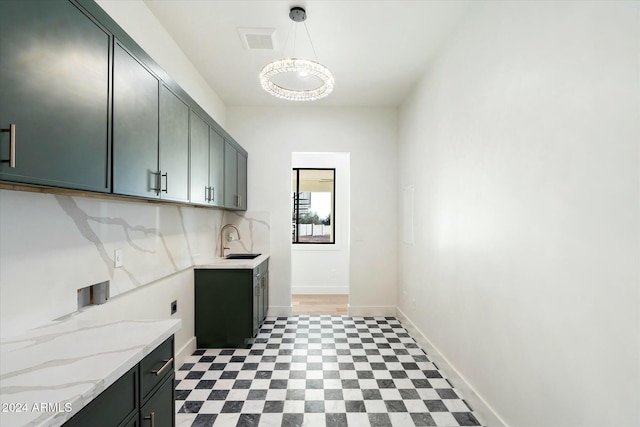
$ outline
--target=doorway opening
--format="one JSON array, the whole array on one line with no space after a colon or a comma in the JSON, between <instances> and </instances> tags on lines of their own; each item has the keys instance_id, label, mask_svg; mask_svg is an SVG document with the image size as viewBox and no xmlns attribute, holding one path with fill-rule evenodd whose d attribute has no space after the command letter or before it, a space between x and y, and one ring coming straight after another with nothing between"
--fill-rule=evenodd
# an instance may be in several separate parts
<instances>
[{"instance_id":1,"label":"doorway opening","mask_svg":"<svg viewBox=\"0 0 640 427\"><path fill-rule=\"evenodd\" d=\"M349 278L349 178L350 154L330 152L325 153L309 152L292 152L291 209L292 221L291 236L291 269L292 313L296 315L313 314L343 315L348 313Z\"/></svg>"},{"instance_id":2,"label":"doorway opening","mask_svg":"<svg viewBox=\"0 0 640 427\"><path fill-rule=\"evenodd\" d=\"M344 294L292 294L292 315L344 315L348 314L348 295Z\"/></svg>"}]
</instances>

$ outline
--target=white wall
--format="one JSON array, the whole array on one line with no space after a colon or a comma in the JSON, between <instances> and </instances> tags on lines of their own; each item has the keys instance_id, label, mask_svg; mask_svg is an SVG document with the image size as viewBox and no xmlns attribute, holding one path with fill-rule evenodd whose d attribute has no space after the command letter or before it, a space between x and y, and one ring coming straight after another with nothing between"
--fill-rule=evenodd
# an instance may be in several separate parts
<instances>
[{"instance_id":1,"label":"white wall","mask_svg":"<svg viewBox=\"0 0 640 427\"><path fill-rule=\"evenodd\" d=\"M396 252L396 211L395 207L397 135L397 115L395 109L337 108L325 108L292 106L275 108L245 107L228 107L227 122L229 130L249 152L248 189L248 204L255 210L271 212L270 302L273 314L289 314L291 309L291 152L350 152L351 197L350 300L350 312L354 314L363 313L378 314L395 313ZM381 228L385 229L384 233L377 232Z\"/></svg>"},{"instance_id":2,"label":"white wall","mask_svg":"<svg viewBox=\"0 0 640 427\"><path fill-rule=\"evenodd\" d=\"M291 245L291 272L292 294L348 294L349 290L349 215L350 153L299 153L292 153L292 167L299 168L335 168L335 213L331 218L335 232L335 244L305 244Z\"/></svg>"},{"instance_id":3,"label":"white wall","mask_svg":"<svg viewBox=\"0 0 640 427\"><path fill-rule=\"evenodd\" d=\"M142 0L97 0L96 3L118 23L145 51L173 79L221 126L225 127L226 117L226 107L217 95L208 85L198 71L193 65Z\"/></svg>"},{"instance_id":4,"label":"white wall","mask_svg":"<svg viewBox=\"0 0 640 427\"><path fill-rule=\"evenodd\" d=\"M400 112L398 206L402 206L402 188L411 185L415 188L415 244L400 243L398 307L509 426L637 426L640 419L640 157L640 23L638 3L594 2L521 2L478 3L436 59Z\"/></svg>"}]
</instances>

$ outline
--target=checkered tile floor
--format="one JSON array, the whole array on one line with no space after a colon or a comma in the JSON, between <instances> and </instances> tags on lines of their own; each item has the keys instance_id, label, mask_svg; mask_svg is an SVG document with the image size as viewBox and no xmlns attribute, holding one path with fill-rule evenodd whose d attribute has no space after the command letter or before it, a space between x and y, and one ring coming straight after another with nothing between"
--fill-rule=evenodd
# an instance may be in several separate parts
<instances>
[{"instance_id":1,"label":"checkered tile floor","mask_svg":"<svg viewBox=\"0 0 640 427\"><path fill-rule=\"evenodd\" d=\"M304 316L267 318L250 349L219 349L197 350L178 371L176 377L176 427L235 426L241 427L262 426L359 427L374 426L480 426L470 408L409 335L398 320L392 317Z\"/></svg>"}]
</instances>

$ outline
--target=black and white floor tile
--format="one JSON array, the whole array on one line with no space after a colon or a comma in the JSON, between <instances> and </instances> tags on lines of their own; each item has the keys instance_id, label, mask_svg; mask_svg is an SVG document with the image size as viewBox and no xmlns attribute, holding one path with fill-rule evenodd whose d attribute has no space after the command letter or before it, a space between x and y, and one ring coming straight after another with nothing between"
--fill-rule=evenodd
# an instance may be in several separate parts
<instances>
[{"instance_id":1,"label":"black and white floor tile","mask_svg":"<svg viewBox=\"0 0 640 427\"><path fill-rule=\"evenodd\" d=\"M357 317L327 316L268 317L250 349L200 349L189 358L176 374L176 427L236 426L241 427L263 426L348 427L387 426L480 426L472 410L395 317Z\"/></svg>"}]
</instances>

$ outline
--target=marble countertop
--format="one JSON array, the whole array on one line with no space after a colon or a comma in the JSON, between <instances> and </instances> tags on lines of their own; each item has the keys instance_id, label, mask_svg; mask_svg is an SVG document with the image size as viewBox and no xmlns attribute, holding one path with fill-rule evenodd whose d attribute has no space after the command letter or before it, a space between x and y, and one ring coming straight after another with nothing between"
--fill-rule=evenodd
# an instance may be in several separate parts
<instances>
[{"instance_id":1,"label":"marble countertop","mask_svg":"<svg viewBox=\"0 0 640 427\"><path fill-rule=\"evenodd\" d=\"M180 328L181 320L125 320L117 321L72 318L27 331L15 336L0 339L0 426L60 426L135 365L160 344Z\"/></svg>"},{"instance_id":2,"label":"marble countertop","mask_svg":"<svg viewBox=\"0 0 640 427\"><path fill-rule=\"evenodd\" d=\"M215 258L211 260L202 260L195 265L194 268L199 269L253 269L269 258L269 254L263 253L255 259L233 259Z\"/></svg>"}]
</instances>

